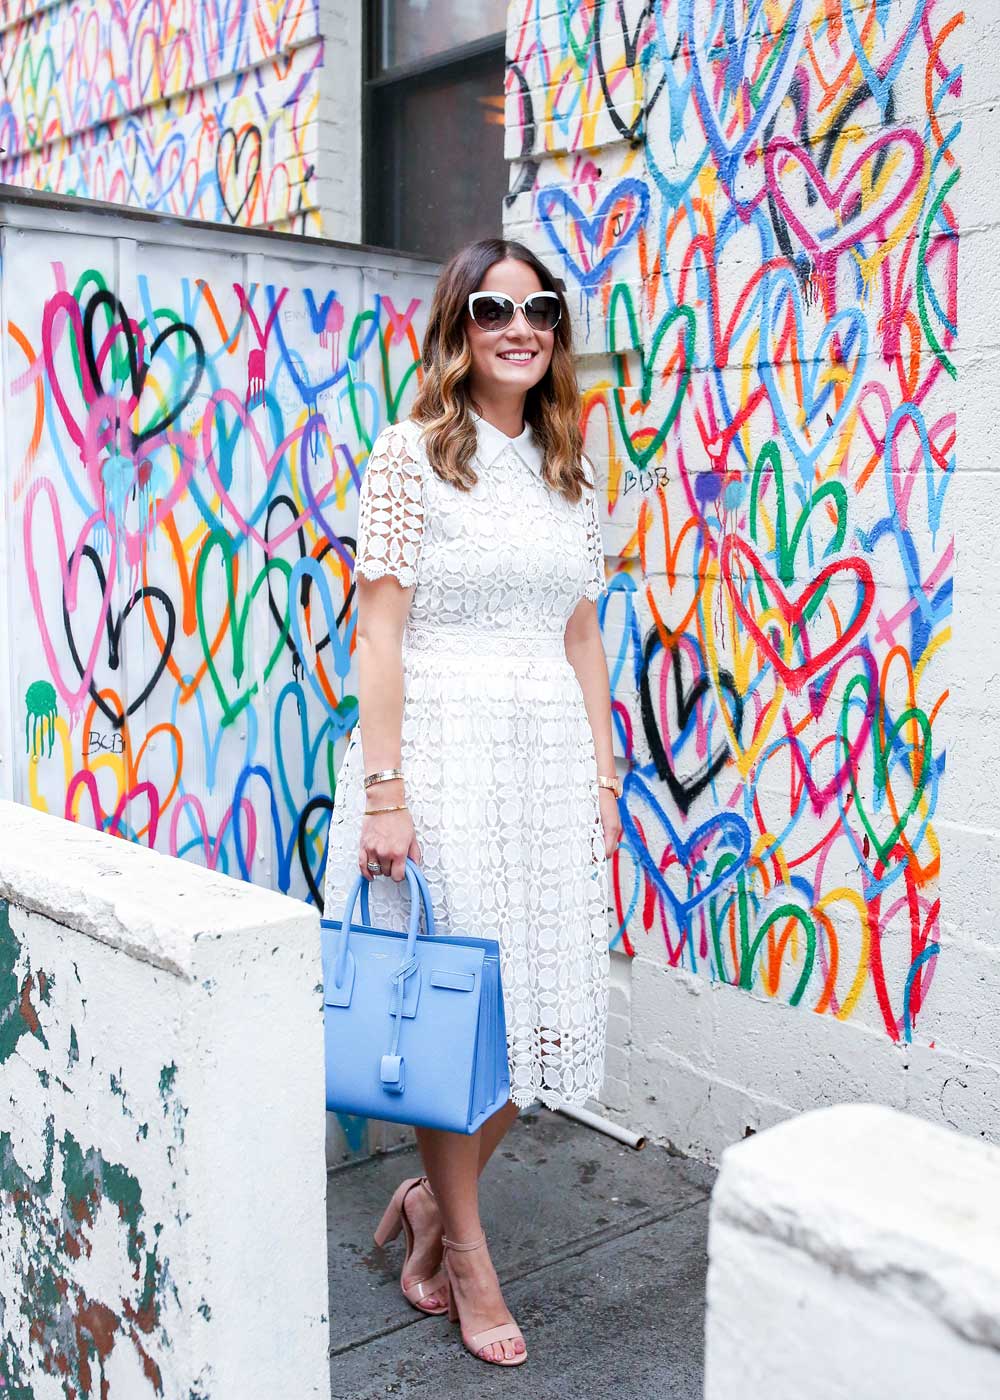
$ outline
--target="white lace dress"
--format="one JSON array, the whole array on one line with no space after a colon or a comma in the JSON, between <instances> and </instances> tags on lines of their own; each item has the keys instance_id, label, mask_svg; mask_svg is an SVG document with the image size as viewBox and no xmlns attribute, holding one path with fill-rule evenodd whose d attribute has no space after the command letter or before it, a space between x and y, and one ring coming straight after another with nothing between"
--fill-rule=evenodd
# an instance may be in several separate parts
<instances>
[{"instance_id":1,"label":"white lace dress","mask_svg":"<svg viewBox=\"0 0 1000 1400\"><path fill-rule=\"evenodd\" d=\"M606 588L600 528L593 491L573 506L541 479L542 456L529 428L514 440L478 419L477 484L468 494L440 480L428 463L417 424L407 421L386 429L375 442L360 489L356 571L371 579L391 573L404 587L416 585L403 641L404 695L400 765L438 930L499 939L512 1096L515 1104L581 1104L598 1093L603 1080L609 967L608 888L594 741L578 680L564 652L564 626L581 596L595 601ZM363 714L351 734L338 774L330 832L324 908L340 919L349 885L355 879L364 800ZM370 886L372 922L403 930L409 918L409 886L376 876Z\"/></svg>"}]
</instances>

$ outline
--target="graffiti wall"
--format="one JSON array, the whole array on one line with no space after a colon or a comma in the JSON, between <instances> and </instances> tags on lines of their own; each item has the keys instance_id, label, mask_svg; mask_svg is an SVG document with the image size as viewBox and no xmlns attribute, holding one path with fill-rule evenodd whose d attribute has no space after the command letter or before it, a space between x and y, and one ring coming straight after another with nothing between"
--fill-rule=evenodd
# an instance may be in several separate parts
<instances>
[{"instance_id":1,"label":"graffiti wall","mask_svg":"<svg viewBox=\"0 0 1000 1400\"><path fill-rule=\"evenodd\" d=\"M263 239L235 254L220 231L175 238L168 228L81 214L71 233L45 223L44 213L9 204L3 210L5 546L4 613L10 715L3 744L8 797L307 900L319 901L335 767L356 715L352 565L358 491L370 443L385 423L403 414L416 387L419 340L433 275L431 265L343 252Z\"/></svg>"},{"instance_id":2,"label":"graffiti wall","mask_svg":"<svg viewBox=\"0 0 1000 1400\"><path fill-rule=\"evenodd\" d=\"M725 1042L742 1013L733 997L711 999L693 1036L670 1039L699 989L734 989L808 1017L872 1032L839 1045L918 1043L940 974L940 843L935 820L946 763L942 714L948 696L954 524L947 499L956 461L957 216L963 11L960 0L580 0L545 15L535 3L513 4L508 39L508 153L513 162L506 225L562 271L577 312L587 447L606 473L605 523L612 593L601 603L624 788L624 844L614 863L614 941L633 966L632 1104L682 1060L699 1092L718 1075L742 1087L726 1125L699 1123L681 1145L705 1152L779 1107L799 1107L794 1087L745 1066ZM809 1092L830 1092L821 1072Z\"/></svg>"},{"instance_id":3,"label":"graffiti wall","mask_svg":"<svg viewBox=\"0 0 1000 1400\"><path fill-rule=\"evenodd\" d=\"M191 0L67 0L61 3L15 0L4 7L0 54L4 83L0 112L0 180L45 190L128 204L166 214L313 233L322 232L317 190L319 120L324 68L324 40L319 28L320 0L236 0L220 5Z\"/></svg>"}]
</instances>

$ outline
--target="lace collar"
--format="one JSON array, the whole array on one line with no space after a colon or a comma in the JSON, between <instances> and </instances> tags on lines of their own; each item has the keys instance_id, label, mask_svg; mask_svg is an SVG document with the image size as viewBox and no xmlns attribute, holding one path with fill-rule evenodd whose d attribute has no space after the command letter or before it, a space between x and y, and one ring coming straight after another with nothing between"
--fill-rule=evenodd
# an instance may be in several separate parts
<instances>
[{"instance_id":1,"label":"lace collar","mask_svg":"<svg viewBox=\"0 0 1000 1400\"><path fill-rule=\"evenodd\" d=\"M477 432L477 456L486 469L508 448L512 449L518 456L537 476L541 477L544 461L543 454L530 425L526 424L521 434L514 438L509 437L480 416L472 414Z\"/></svg>"}]
</instances>

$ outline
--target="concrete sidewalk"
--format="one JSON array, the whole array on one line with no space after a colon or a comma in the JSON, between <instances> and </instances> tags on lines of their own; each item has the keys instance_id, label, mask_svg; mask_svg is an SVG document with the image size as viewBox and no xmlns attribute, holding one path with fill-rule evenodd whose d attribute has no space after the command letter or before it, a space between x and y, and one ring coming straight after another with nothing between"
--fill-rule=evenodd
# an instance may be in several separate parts
<instances>
[{"instance_id":1,"label":"concrete sidewalk","mask_svg":"<svg viewBox=\"0 0 1000 1400\"><path fill-rule=\"evenodd\" d=\"M398 1288L403 1238L382 1252L373 1247L372 1231L398 1181L421 1170L415 1151L407 1149L331 1172L328 1189L331 1341L331 1395L337 1400L378 1400L388 1396L451 1400L531 1394L533 1400L700 1400L702 1393L704 1300L708 1198L714 1178L712 1171L651 1146L638 1153L546 1109L523 1113L489 1165L483 1186L483 1219L508 1306L525 1334L530 1360L516 1371L492 1367L467 1354L448 1318L423 1317L406 1304Z\"/></svg>"}]
</instances>

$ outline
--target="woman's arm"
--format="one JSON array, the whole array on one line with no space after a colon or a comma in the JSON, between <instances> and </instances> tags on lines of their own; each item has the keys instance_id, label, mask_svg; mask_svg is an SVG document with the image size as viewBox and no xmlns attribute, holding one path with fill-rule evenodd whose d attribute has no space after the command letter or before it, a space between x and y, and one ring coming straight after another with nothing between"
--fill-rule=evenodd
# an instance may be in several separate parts
<instances>
[{"instance_id":1,"label":"woman's arm","mask_svg":"<svg viewBox=\"0 0 1000 1400\"><path fill-rule=\"evenodd\" d=\"M354 575L358 618L356 635L361 743L365 774L400 767L404 700L402 648L403 631L415 591L423 528L422 470L407 427L395 424L383 430L373 446L361 485ZM405 857L421 860L409 810L377 813L363 818L358 859L362 875L372 878L366 862L377 859L384 874L399 882L405 878ZM405 801L405 778L380 782L365 790L367 809L394 806Z\"/></svg>"},{"instance_id":2,"label":"woman's arm","mask_svg":"<svg viewBox=\"0 0 1000 1400\"><path fill-rule=\"evenodd\" d=\"M583 597L578 603L570 617L565 630L565 648L567 657L578 678L594 739L598 774L613 776L616 771L613 749L609 674L595 603ZM600 792L600 807L605 838L605 857L611 856L621 836L622 826L615 795L610 789L601 787Z\"/></svg>"},{"instance_id":3,"label":"woman's arm","mask_svg":"<svg viewBox=\"0 0 1000 1400\"><path fill-rule=\"evenodd\" d=\"M370 580L356 574L358 615L357 642L359 710L364 719L361 741L365 773L401 767L401 738L403 703L402 635L415 588L402 588L392 577ZM367 859L378 859L384 873L399 881L405 878L405 856L421 861L410 812L406 810L366 817L362 825L358 868L368 878ZM406 801L403 778L380 782L366 790L367 807L392 806Z\"/></svg>"}]
</instances>

